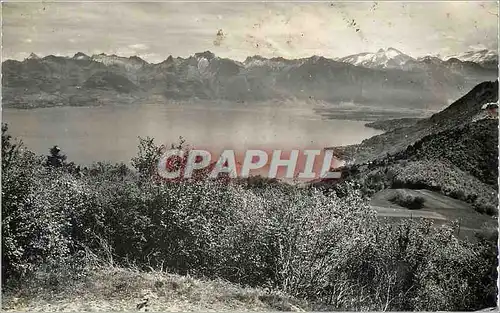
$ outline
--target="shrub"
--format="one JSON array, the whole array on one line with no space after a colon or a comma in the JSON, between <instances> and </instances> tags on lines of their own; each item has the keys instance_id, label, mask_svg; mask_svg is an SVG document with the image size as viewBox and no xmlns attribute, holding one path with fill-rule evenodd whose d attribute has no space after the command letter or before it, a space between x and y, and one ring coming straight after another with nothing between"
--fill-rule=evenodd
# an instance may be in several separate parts
<instances>
[{"instance_id":1,"label":"shrub","mask_svg":"<svg viewBox=\"0 0 500 313\"><path fill-rule=\"evenodd\" d=\"M419 196L414 196L409 193L409 192L402 190L396 190L393 195L389 198L389 202L390 201L401 206L412 210L417 209L421 209L424 205L425 200L423 197Z\"/></svg>"},{"instance_id":2,"label":"shrub","mask_svg":"<svg viewBox=\"0 0 500 313\"><path fill-rule=\"evenodd\" d=\"M43 159L26 150L18 143L15 150L10 149L14 146L7 137L5 128L2 135L4 144L3 148L8 149L7 153L2 153L2 278L4 282L10 278L20 279L37 270L39 266L53 266L64 261L70 254L72 243L70 236L70 210L78 210L81 203L78 199L78 195L73 193L74 187L78 184L73 176L58 170L50 171L43 166Z\"/></svg>"},{"instance_id":3,"label":"shrub","mask_svg":"<svg viewBox=\"0 0 500 313\"><path fill-rule=\"evenodd\" d=\"M473 205L474 209L480 213L484 213L485 214L495 216L498 212L498 207L493 204L487 200L482 197L475 200Z\"/></svg>"},{"instance_id":4,"label":"shrub","mask_svg":"<svg viewBox=\"0 0 500 313\"><path fill-rule=\"evenodd\" d=\"M228 182L205 180L157 181L150 172L156 149L152 141L147 141L141 153L135 160L139 172L126 171L122 165L96 164L81 177L74 176L60 168L43 167L43 159L21 149L11 149L3 155L2 170L2 263L3 279L14 282L40 276L51 285L62 283L70 277L77 277L84 265L84 253L125 266L132 264L140 268L158 267L172 272L208 277L220 277L240 284L272 288L340 310L473 310L495 305L491 294L495 289L495 255L496 241L485 239L476 244L456 240L453 227L436 227L427 222L415 220L389 224L379 220L354 184L339 184L329 191L256 179L245 182Z\"/></svg>"},{"instance_id":5,"label":"shrub","mask_svg":"<svg viewBox=\"0 0 500 313\"><path fill-rule=\"evenodd\" d=\"M163 151L161 147L156 146L153 138L148 137L144 138L139 138L138 154L137 157L132 158L132 163L133 167L137 170L140 175L146 178L152 177L157 172L156 168Z\"/></svg>"}]
</instances>

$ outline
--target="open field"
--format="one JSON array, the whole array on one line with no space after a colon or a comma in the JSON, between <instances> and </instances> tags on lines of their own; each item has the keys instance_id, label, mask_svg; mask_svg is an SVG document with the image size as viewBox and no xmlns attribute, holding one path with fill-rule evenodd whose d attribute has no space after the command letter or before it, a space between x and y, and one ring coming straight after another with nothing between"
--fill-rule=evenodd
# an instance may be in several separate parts
<instances>
[{"instance_id":1,"label":"open field","mask_svg":"<svg viewBox=\"0 0 500 313\"><path fill-rule=\"evenodd\" d=\"M380 217L386 217L390 219L419 218L431 219L435 225L441 225L451 221L457 221L460 226L460 237L471 239L475 233L483 228L496 228L498 224L497 218L476 212L471 205L463 201L451 198L439 193L427 190L397 189L385 189L375 194L371 199L370 204ZM393 203L389 200L398 190L402 190L415 197L419 196L425 199L424 205L422 209L412 210L405 208Z\"/></svg>"}]
</instances>

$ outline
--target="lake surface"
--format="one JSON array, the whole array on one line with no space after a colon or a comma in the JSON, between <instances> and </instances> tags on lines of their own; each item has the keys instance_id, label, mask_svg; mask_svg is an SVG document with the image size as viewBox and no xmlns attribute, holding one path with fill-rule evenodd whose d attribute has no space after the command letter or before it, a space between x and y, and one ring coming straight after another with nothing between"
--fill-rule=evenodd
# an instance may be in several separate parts
<instances>
[{"instance_id":1,"label":"lake surface","mask_svg":"<svg viewBox=\"0 0 500 313\"><path fill-rule=\"evenodd\" d=\"M24 142L29 149L40 154L47 154L51 146L58 145L68 157L68 160L80 164L90 164L96 161L108 161L129 163L131 158L137 154L138 136L149 136L155 138L155 143L168 145L178 142L179 136L183 137L190 146L218 151L225 149L234 149L240 151L247 149L321 149L325 147L354 144L382 132L363 126L367 122L328 119L315 112L312 108L290 105L286 106L258 105L199 103L178 103L168 104L147 104L128 106L42 108L29 110L3 109L3 121L8 123L11 134Z\"/></svg>"}]
</instances>

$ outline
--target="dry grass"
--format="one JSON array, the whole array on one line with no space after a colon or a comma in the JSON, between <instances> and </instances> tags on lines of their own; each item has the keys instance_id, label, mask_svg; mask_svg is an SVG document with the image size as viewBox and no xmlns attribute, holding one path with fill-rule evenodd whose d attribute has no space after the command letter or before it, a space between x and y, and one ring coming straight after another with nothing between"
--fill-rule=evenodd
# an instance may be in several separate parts
<instances>
[{"instance_id":1,"label":"dry grass","mask_svg":"<svg viewBox=\"0 0 500 313\"><path fill-rule=\"evenodd\" d=\"M146 273L137 271L112 267L95 269L89 272L85 278L54 289L46 286L27 286L15 292L8 292L3 295L2 310L9 311L150 311L154 312L163 311L173 312L200 311L302 311L309 309L306 301L299 301L281 293L252 288L246 288L220 280L201 280L186 276L182 276L155 271Z\"/></svg>"}]
</instances>

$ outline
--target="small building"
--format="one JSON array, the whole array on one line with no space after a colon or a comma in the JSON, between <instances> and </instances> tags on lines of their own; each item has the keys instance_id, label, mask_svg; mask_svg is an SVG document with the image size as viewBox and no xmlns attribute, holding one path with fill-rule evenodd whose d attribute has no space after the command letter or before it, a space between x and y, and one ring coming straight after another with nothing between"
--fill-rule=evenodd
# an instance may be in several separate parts
<instances>
[{"instance_id":1,"label":"small building","mask_svg":"<svg viewBox=\"0 0 500 313\"><path fill-rule=\"evenodd\" d=\"M488 115L489 118L498 118L498 102L491 102L483 105L481 109L486 111Z\"/></svg>"}]
</instances>

